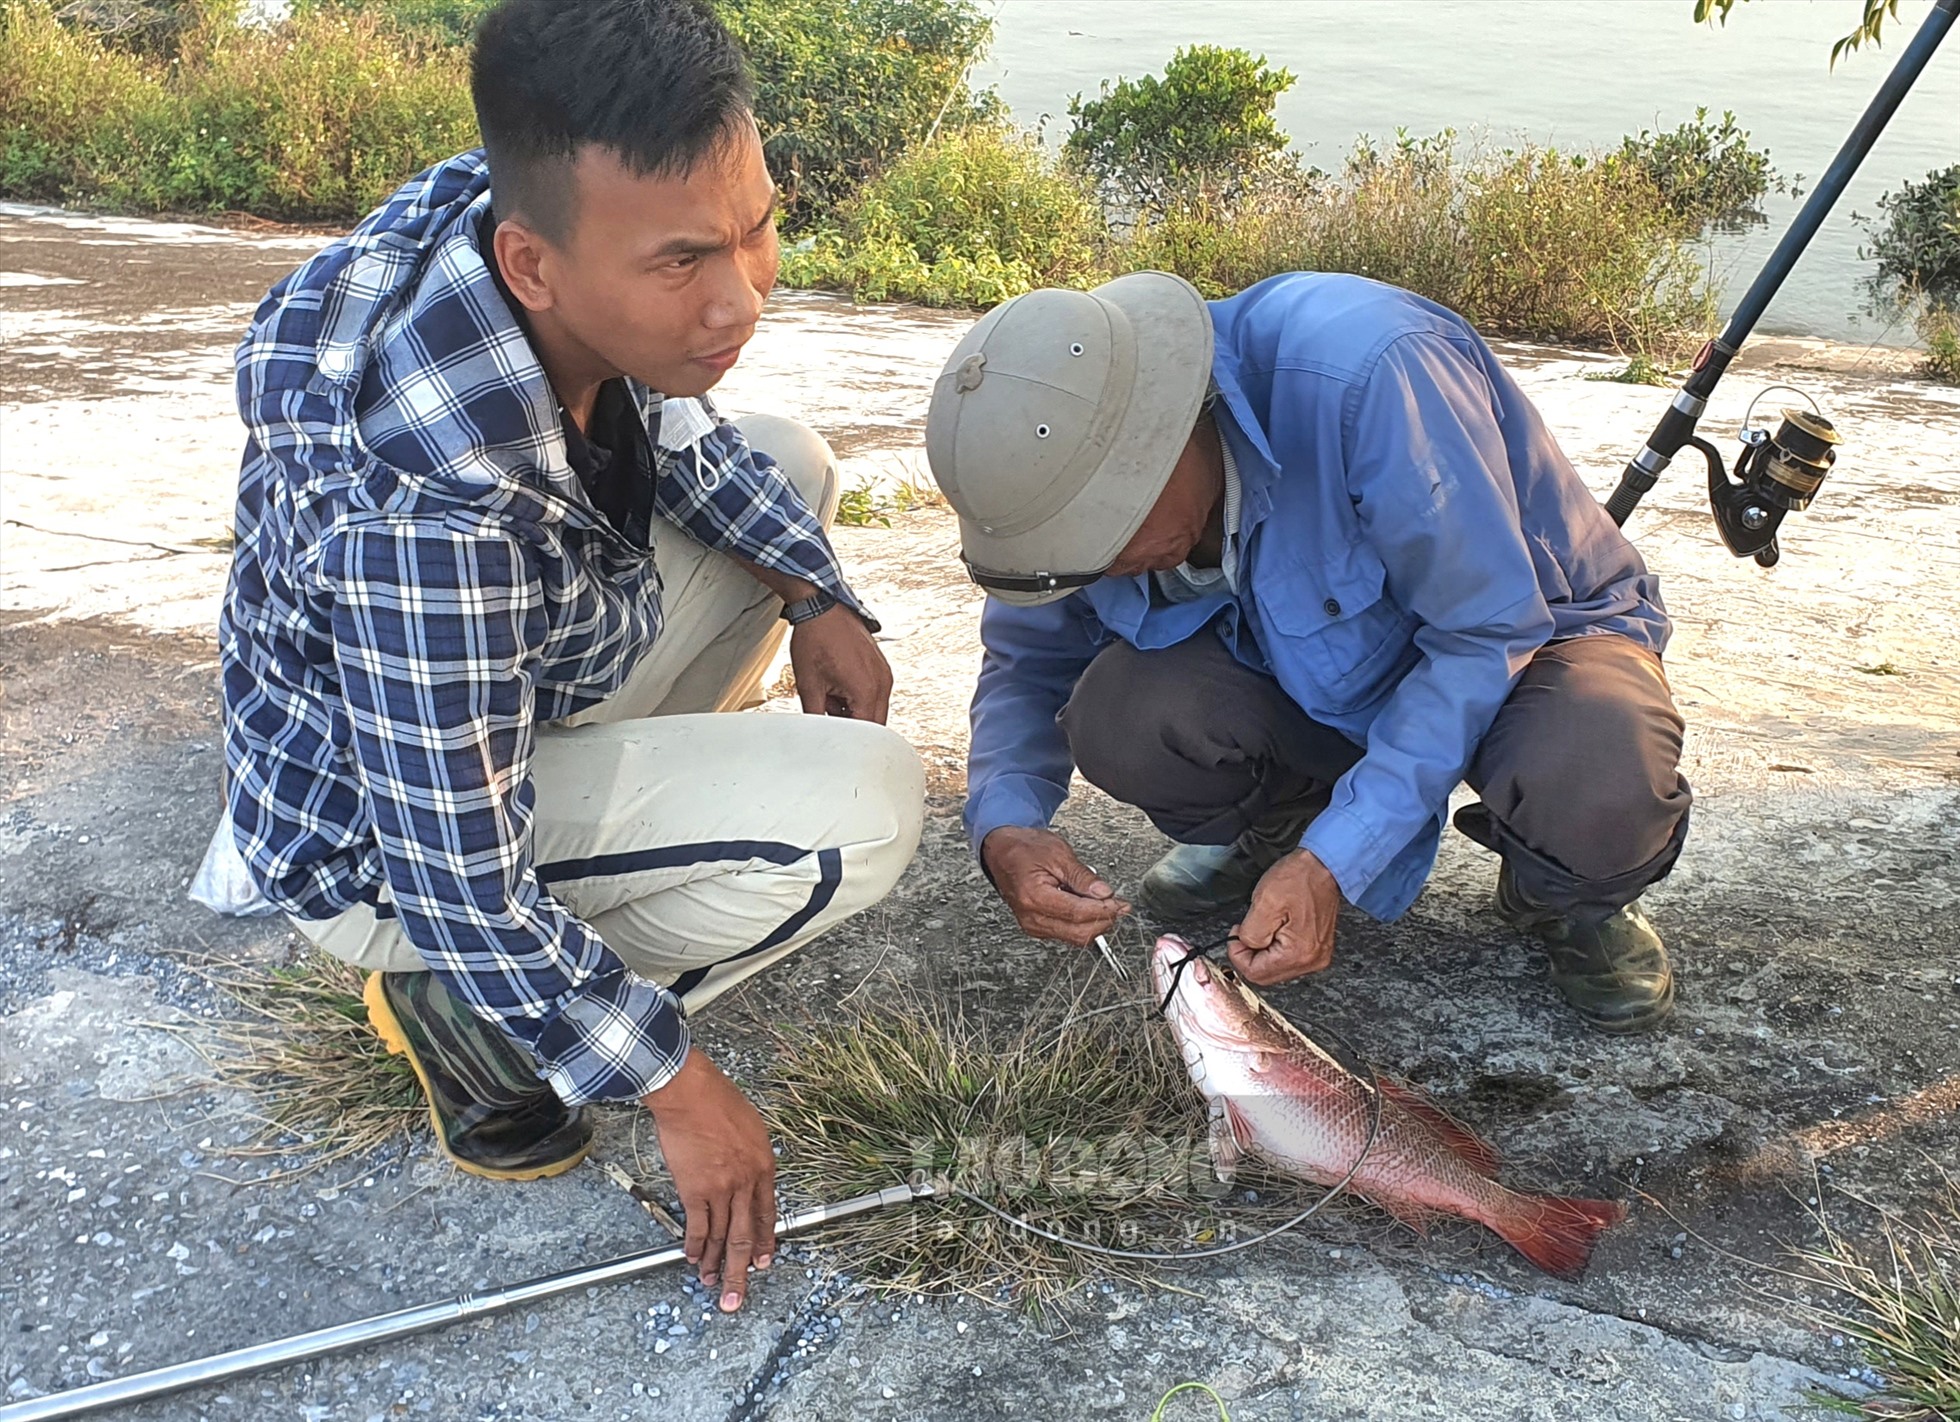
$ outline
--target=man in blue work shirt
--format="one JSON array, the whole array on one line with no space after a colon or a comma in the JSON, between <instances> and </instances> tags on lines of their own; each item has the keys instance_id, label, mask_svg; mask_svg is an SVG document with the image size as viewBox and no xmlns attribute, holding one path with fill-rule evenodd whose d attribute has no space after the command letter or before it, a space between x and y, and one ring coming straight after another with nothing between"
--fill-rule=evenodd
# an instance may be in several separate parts
<instances>
[{"instance_id":1,"label":"man in blue work shirt","mask_svg":"<svg viewBox=\"0 0 1960 1422\"><path fill-rule=\"evenodd\" d=\"M1683 730L1660 664L1670 627L1654 577L1576 475L1538 414L1472 327L1450 311L1399 289L1347 275L1289 273L1209 305L1182 279L1146 271L1085 292L1038 290L996 308L961 340L935 387L927 428L932 469L961 518L964 562L989 595L981 626L985 655L972 708L967 825L983 866L1028 933L1084 944L1128 909L1048 826L1075 769L1180 842L1144 878L1141 904L1162 919L1242 912L1230 958L1251 982L1272 985L1327 967L1341 898L1384 920L1405 912L1432 869L1452 789L1466 779L1482 800L1457 815L1457 827L1502 856L1496 903L1505 919L1547 941L1553 982L1588 1023L1611 1032L1650 1029L1670 1012L1675 988L1661 941L1633 901L1672 868L1686 834L1691 792L1678 770Z\"/></svg>"}]
</instances>

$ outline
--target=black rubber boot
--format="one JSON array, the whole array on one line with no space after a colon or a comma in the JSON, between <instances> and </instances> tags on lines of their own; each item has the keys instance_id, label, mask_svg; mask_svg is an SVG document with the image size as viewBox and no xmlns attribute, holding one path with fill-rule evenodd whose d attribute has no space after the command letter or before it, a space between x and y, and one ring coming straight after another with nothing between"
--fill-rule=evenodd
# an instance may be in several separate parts
<instances>
[{"instance_id":1,"label":"black rubber boot","mask_svg":"<svg viewBox=\"0 0 1960 1422\"><path fill-rule=\"evenodd\" d=\"M370 973L362 992L371 1023L389 1052L405 1056L424 1089L436 1138L444 1155L466 1173L498 1180L531 1180L557 1175L577 1165L590 1150L592 1130L582 1111L571 1109L537 1077L535 1063L522 1047L454 1000L430 972Z\"/></svg>"},{"instance_id":2,"label":"black rubber boot","mask_svg":"<svg viewBox=\"0 0 1960 1422\"><path fill-rule=\"evenodd\" d=\"M1230 845L1178 845L1162 857L1145 875L1138 895L1140 906L1157 919L1181 921L1239 912L1249 904L1254 888L1267 870L1299 845L1299 838L1312 818L1311 813L1274 817L1246 831Z\"/></svg>"},{"instance_id":3,"label":"black rubber boot","mask_svg":"<svg viewBox=\"0 0 1960 1422\"><path fill-rule=\"evenodd\" d=\"M1532 903L1518 892L1508 864L1501 867L1495 899L1499 915L1514 927L1538 936L1547 946L1551 980L1572 1007L1594 1028L1608 1033L1627 1034L1653 1029L1666 1019L1673 1009L1676 988L1662 939L1636 905L1626 905L1599 922L1565 915Z\"/></svg>"}]
</instances>

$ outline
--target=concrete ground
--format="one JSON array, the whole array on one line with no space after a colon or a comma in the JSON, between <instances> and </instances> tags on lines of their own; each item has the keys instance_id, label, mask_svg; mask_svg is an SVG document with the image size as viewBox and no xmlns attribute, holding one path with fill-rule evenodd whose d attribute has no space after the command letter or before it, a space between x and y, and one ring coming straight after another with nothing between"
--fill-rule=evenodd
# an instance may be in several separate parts
<instances>
[{"instance_id":1,"label":"concrete ground","mask_svg":"<svg viewBox=\"0 0 1960 1422\"><path fill-rule=\"evenodd\" d=\"M739 1318L709 1317L677 1272L129 1411L148 1419L1142 1417L1179 1380L1210 1382L1239 1419L1798 1419L1811 1389L1855 1395L1862 1381L1844 1340L1806 1318L1786 1250L1813 1237L1812 1199L1852 1233L1870 1232L1871 1208L1932 1206L1940 1169L1960 1167L1960 868L1960 398L1906 376L1902 357L1769 342L1725 383L1705 428L1723 439L1765 381L1794 380L1841 423L1848 447L1820 505L1788 523L1785 563L1770 574L1731 560L1712 537L1696 470L1673 472L1633 525L1680 622L1669 668L1690 727L1687 770L1700 796L1688 854L1648 904L1677 954L1682 1009L1664 1035L1611 1041L1575 1027L1542 979L1542 956L1485 911L1494 860L1454 837L1423 900L1394 926L1346 915L1334 968L1274 997L1430 1091L1497 1141L1519 1182L1626 1196L1633 1208L1579 1284L1548 1281L1467 1225L1419 1238L1358 1209L1219 1263L1167 1272L1161 1291L1091 1283L1068 1313L1039 1322L983 1301L873 1301L824 1278L822 1253L788 1250ZM215 818L219 766L212 635L239 438L228 395L229 350L258 295L318 240L0 208L0 1095L0 1388L13 1400L661 1243L640 1209L594 1165L535 1185L486 1184L449 1170L425 1140L287 1183L251 1183L266 1165L226 1153L253 1134L249 1101L214 1085L193 1045L225 1007L181 957L273 966L296 946L279 922L217 920L182 897ZM972 868L957 823L978 598L959 576L951 518L929 509L836 539L857 584L884 617L899 683L893 718L927 756L933 795L923 851L892 899L703 1020L701 1041L740 1072L758 1066L756 1021L824 1007L876 972L1009 1013L1051 984L1092 979L1094 959L1024 940ZM786 293L720 397L725 409L796 413L830 434L854 479L917 477L924 396L959 319ZM1602 358L1520 346L1505 354L1601 493L1665 404L1663 391L1587 381ZM1084 790L1063 818L1088 860L1131 885L1163 845L1139 816ZM607 1116L599 1156L631 1168L646 1139L625 1109ZM1212 1417L1210 1403L1186 1393L1165 1417Z\"/></svg>"}]
</instances>

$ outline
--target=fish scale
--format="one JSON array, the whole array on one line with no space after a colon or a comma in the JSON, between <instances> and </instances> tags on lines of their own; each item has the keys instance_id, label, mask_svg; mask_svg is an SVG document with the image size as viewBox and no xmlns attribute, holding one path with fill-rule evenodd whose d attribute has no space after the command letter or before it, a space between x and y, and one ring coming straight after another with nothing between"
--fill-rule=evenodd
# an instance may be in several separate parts
<instances>
[{"instance_id":1,"label":"fish scale","mask_svg":"<svg viewBox=\"0 0 1960 1422\"><path fill-rule=\"evenodd\" d=\"M1495 1179L1496 1156L1489 1146L1409 1087L1375 1074L1372 1082L1353 1073L1269 1005L1232 973L1196 955L1182 939L1170 935L1159 940L1152 961L1153 978L1190 1077L1226 1128L1213 1131L1214 1164L1229 1181L1239 1152L1254 1153L1288 1174L1329 1187L1352 1175L1348 1188L1418 1230L1436 1213L1463 1217L1482 1223L1547 1272L1570 1276L1582 1271L1601 1233L1625 1217L1618 1202L1515 1191Z\"/></svg>"}]
</instances>

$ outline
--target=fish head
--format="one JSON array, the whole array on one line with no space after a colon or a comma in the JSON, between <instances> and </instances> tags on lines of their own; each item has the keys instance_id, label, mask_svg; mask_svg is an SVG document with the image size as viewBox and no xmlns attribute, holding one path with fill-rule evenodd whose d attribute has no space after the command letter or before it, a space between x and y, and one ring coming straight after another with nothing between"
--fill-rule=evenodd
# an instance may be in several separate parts
<instances>
[{"instance_id":1,"label":"fish head","mask_svg":"<svg viewBox=\"0 0 1960 1422\"><path fill-rule=\"evenodd\" d=\"M1174 934L1160 937L1152 956L1152 974L1159 1001L1164 1003L1164 1015L1181 1043L1228 1050L1259 1051L1282 1049L1286 1044L1270 1040L1273 1034L1268 1012L1251 988L1229 967L1193 954L1190 944Z\"/></svg>"}]
</instances>

